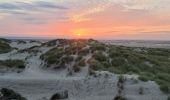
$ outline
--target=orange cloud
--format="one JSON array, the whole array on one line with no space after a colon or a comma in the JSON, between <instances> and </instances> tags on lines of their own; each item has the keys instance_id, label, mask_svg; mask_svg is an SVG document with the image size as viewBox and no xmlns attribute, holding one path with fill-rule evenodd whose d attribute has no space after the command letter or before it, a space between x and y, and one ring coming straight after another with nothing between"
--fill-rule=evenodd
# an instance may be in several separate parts
<instances>
[{"instance_id":1,"label":"orange cloud","mask_svg":"<svg viewBox=\"0 0 170 100\"><path fill-rule=\"evenodd\" d=\"M141 36L141 38L146 39L143 37L148 37L152 38L150 34L154 34L155 31L155 36L164 39L163 37L168 34L170 34L170 21L169 16L167 12L169 12L168 7L165 2L167 0L163 0L159 5L157 9L153 9L158 5L159 0L118 0L93 0L86 2L83 0L75 0L69 1L63 0L59 3L51 0L49 4L51 4L50 9L37 9L35 11L27 8L27 11L21 10L19 6L17 11L11 9L5 12L3 9L3 11L7 16L0 14L0 35L2 36L6 35L11 36L39 36L67 38L74 38L78 35L82 35L78 37L85 38L108 38L112 39L117 38L128 38L133 37L133 38ZM29 5L33 4L35 9L36 8L34 0L32 0ZM162 6L166 7L166 14L162 7ZM58 6L61 9L53 9ZM0 10L5 8L1 5ZM167 34L161 34L165 32ZM40 0L35 0L36 2ZM3 19L2 21L1 16ZM12 3L14 2L9 2ZM45 6L47 5L42 5Z\"/></svg>"}]
</instances>

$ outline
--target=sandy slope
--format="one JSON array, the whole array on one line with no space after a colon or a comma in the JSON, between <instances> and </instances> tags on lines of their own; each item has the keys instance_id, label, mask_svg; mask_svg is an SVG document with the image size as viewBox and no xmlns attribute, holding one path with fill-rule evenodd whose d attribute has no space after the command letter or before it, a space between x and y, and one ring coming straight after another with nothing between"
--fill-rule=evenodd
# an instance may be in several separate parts
<instances>
[{"instance_id":1,"label":"sandy slope","mask_svg":"<svg viewBox=\"0 0 170 100\"><path fill-rule=\"evenodd\" d=\"M69 94L69 100L112 100L117 93L118 89L117 88L117 77L114 75L109 76L109 78L105 78L104 75L97 78L92 78L94 77L88 78L83 78L69 77L61 79L5 79L1 78L0 85L0 87L8 87L13 89L20 93L24 96L28 98L30 100L43 100L43 98L49 99L51 95L57 92L68 90ZM149 82L145 83L141 82L137 83L133 83L133 80L129 79L126 82L125 87L124 94L126 98L130 98L127 100L166 100L167 96L161 92L159 90L158 86L153 82ZM139 94L139 90L140 86L144 88L144 94L142 95Z\"/></svg>"},{"instance_id":2,"label":"sandy slope","mask_svg":"<svg viewBox=\"0 0 170 100\"><path fill-rule=\"evenodd\" d=\"M68 77L67 74L67 70L52 71L44 70L41 68L43 63L39 58L40 54L34 56L27 53L17 53L16 51L12 51L12 52L0 55L0 60L11 59L24 59L29 56L27 60L27 69L22 73L17 74L15 73L8 73L0 76L0 88L5 87L7 87L13 89L21 94L30 100L49 100L50 96L57 92L68 90L69 94L69 100L113 100L114 96L116 96L118 91L117 83L118 79L118 76L107 72L98 72L98 77L95 77L87 76L87 68L84 68L82 72L73 75ZM136 82L136 76L132 75L133 76L125 75L126 77L125 88L123 91L123 95L130 100L166 100L167 96L167 95L162 93L159 89L158 85L157 85L153 82L142 82L140 81ZM18 47L23 48L21 49L31 46L29 45L33 46L36 44L30 44L29 42L28 46L24 45L19 45L19 46L14 43L12 43L13 47ZM144 90L144 94L142 95L139 94L139 89L141 86ZM46 47L41 47L40 50L44 52L50 49Z\"/></svg>"}]
</instances>

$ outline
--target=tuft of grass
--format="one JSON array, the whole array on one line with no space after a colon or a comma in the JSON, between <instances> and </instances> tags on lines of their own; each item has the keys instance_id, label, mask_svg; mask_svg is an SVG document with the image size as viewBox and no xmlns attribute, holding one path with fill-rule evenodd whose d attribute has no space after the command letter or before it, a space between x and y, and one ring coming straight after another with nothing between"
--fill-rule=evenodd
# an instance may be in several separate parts
<instances>
[{"instance_id":1,"label":"tuft of grass","mask_svg":"<svg viewBox=\"0 0 170 100\"><path fill-rule=\"evenodd\" d=\"M118 80L118 84L119 83L123 84L125 81L126 80L124 76L120 75Z\"/></svg>"},{"instance_id":2,"label":"tuft of grass","mask_svg":"<svg viewBox=\"0 0 170 100\"><path fill-rule=\"evenodd\" d=\"M38 46L32 46L32 47L24 49L18 50L19 53L23 53L26 52L36 54L40 52L42 52L36 48L40 47Z\"/></svg>"},{"instance_id":3,"label":"tuft of grass","mask_svg":"<svg viewBox=\"0 0 170 100\"><path fill-rule=\"evenodd\" d=\"M89 68L88 73L91 77L92 76L97 77L97 76L95 71Z\"/></svg>"},{"instance_id":4,"label":"tuft of grass","mask_svg":"<svg viewBox=\"0 0 170 100\"><path fill-rule=\"evenodd\" d=\"M73 68L74 72L79 72L81 70L80 66L74 65Z\"/></svg>"},{"instance_id":5,"label":"tuft of grass","mask_svg":"<svg viewBox=\"0 0 170 100\"><path fill-rule=\"evenodd\" d=\"M164 92L165 93L170 93L170 91L169 86L165 84L161 84L160 86L160 90Z\"/></svg>"},{"instance_id":6,"label":"tuft of grass","mask_svg":"<svg viewBox=\"0 0 170 100\"><path fill-rule=\"evenodd\" d=\"M98 42L94 42L90 43L90 49L92 52L99 51L106 51L106 45Z\"/></svg>"},{"instance_id":7,"label":"tuft of grass","mask_svg":"<svg viewBox=\"0 0 170 100\"><path fill-rule=\"evenodd\" d=\"M103 68L102 64L98 61L94 59L91 59L91 61L89 61L90 68L96 71L99 70L104 70L101 68Z\"/></svg>"},{"instance_id":8,"label":"tuft of grass","mask_svg":"<svg viewBox=\"0 0 170 100\"><path fill-rule=\"evenodd\" d=\"M0 61L0 66L3 66L8 68L12 68L25 69L26 65L25 67L25 62L22 60L6 60L4 61Z\"/></svg>"},{"instance_id":9,"label":"tuft of grass","mask_svg":"<svg viewBox=\"0 0 170 100\"><path fill-rule=\"evenodd\" d=\"M106 56L102 53L104 52L95 52L92 56L93 58L97 60L102 62L107 60Z\"/></svg>"},{"instance_id":10,"label":"tuft of grass","mask_svg":"<svg viewBox=\"0 0 170 100\"><path fill-rule=\"evenodd\" d=\"M146 82L149 80L146 76L141 76L140 75L139 80Z\"/></svg>"},{"instance_id":11,"label":"tuft of grass","mask_svg":"<svg viewBox=\"0 0 170 100\"><path fill-rule=\"evenodd\" d=\"M170 100L170 96L166 99L169 100Z\"/></svg>"},{"instance_id":12,"label":"tuft of grass","mask_svg":"<svg viewBox=\"0 0 170 100\"><path fill-rule=\"evenodd\" d=\"M8 52L12 51L13 48L9 45L10 42L11 41L6 39L0 38L0 54L4 53L8 53Z\"/></svg>"},{"instance_id":13,"label":"tuft of grass","mask_svg":"<svg viewBox=\"0 0 170 100\"><path fill-rule=\"evenodd\" d=\"M92 58L89 59L87 63L88 63L90 68L94 71L108 71L119 74L135 74L139 75L139 79L143 81L150 81L148 80L154 81L160 85L163 84L167 84L168 87L170 87L170 74L169 76L170 70L170 66L169 68L170 62L170 49L147 48L133 47L117 46L113 45L109 45L109 46L92 39L88 40L63 40L50 41L54 44L57 43L58 45L41 56L41 60L42 59L47 62L49 66L54 64L59 66L60 65L64 66L66 62L70 64L72 60L67 60L69 61L62 59L67 55L69 56L74 55L78 55L78 57L74 59L75 63L76 63L74 67L79 70L79 66L80 67L85 65L83 58L88 55L92 53ZM66 46L67 44L67 47L63 47ZM163 90L164 92L164 89L160 89Z\"/></svg>"},{"instance_id":14,"label":"tuft of grass","mask_svg":"<svg viewBox=\"0 0 170 100\"><path fill-rule=\"evenodd\" d=\"M112 100L128 100L126 98L120 95L118 95Z\"/></svg>"},{"instance_id":15,"label":"tuft of grass","mask_svg":"<svg viewBox=\"0 0 170 100\"><path fill-rule=\"evenodd\" d=\"M3 43L1 42L9 43L12 41L4 38L0 38L0 42Z\"/></svg>"}]
</instances>

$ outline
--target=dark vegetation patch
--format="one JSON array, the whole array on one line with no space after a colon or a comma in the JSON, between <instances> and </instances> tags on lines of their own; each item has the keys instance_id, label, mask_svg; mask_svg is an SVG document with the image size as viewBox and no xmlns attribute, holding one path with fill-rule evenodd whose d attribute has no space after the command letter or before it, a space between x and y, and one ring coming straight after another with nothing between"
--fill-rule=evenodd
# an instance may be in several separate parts
<instances>
[{"instance_id":1,"label":"dark vegetation patch","mask_svg":"<svg viewBox=\"0 0 170 100\"><path fill-rule=\"evenodd\" d=\"M124 97L119 95L117 96L112 100L128 100Z\"/></svg>"},{"instance_id":2,"label":"dark vegetation patch","mask_svg":"<svg viewBox=\"0 0 170 100\"><path fill-rule=\"evenodd\" d=\"M4 42L9 43L12 41L7 39L1 38L0 37L0 42Z\"/></svg>"},{"instance_id":3,"label":"dark vegetation patch","mask_svg":"<svg viewBox=\"0 0 170 100\"><path fill-rule=\"evenodd\" d=\"M108 71L119 74L135 74L139 75L139 79L143 81L147 81L149 80L154 81L160 85L160 89L164 91L165 92L169 92L170 82L170 49L149 48L133 47L117 46L113 45L109 45L109 46L99 42L91 39L89 40L68 40L60 39L62 40L57 40L49 42L47 43L50 44L57 44L54 48L50 50L41 56L41 60L42 59L47 62L48 67L54 64L58 66L65 65L64 69L67 65L71 65L72 61L75 61L75 64L73 66L75 72L79 72L80 71L82 66L84 66L88 64L90 68L90 74L93 74L93 71ZM87 62L83 59L89 54L93 55L92 56ZM78 57L76 56L74 55L78 55Z\"/></svg>"},{"instance_id":4,"label":"dark vegetation patch","mask_svg":"<svg viewBox=\"0 0 170 100\"><path fill-rule=\"evenodd\" d=\"M6 39L0 38L0 54L4 53L8 53L8 52L12 51L13 48L8 44L12 41Z\"/></svg>"},{"instance_id":5,"label":"dark vegetation patch","mask_svg":"<svg viewBox=\"0 0 170 100\"><path fill-rule=\"evenodd\" d=\"M0 100L28 100L24 97L23 97L18 93L17 93L10 89L4 88L3 87L0 91L1 96L0 94Z\"/></svg>"},{"instance_id":6,"label":"dark vegetation patch","mask_svg":"<svg viewBox=\"0 0 170 100\"><path fill-rule=\"evenodd\" d=\"M17 43L20 44L26 44L27 42L23 40L17 40Z\"/></svg>"},{"instance_id":7,"label":"dark vegetation patch","mask_svg":"<svg viewBox=\"0 0 170 100\"><path fill-rule=\"evenodd\" d=\"M116 46L112 46L109 51L109 55L112 60L111 65L112 63L112 69L110 70L109 71L120 74L137 74L139 75L139 79L143 81L147 81L149 80L157 82L160 86L160 89L164 92L168 93L169 92L170 82L170 58L169 60L170 54L170 50L168 49L163 49L139 48L130 47Z\"/></svg>"},{"instance_id":8,"label":"dark vegetation patch","mask_svg":"<svg viewBox=\"0 0 170 100\"><path fill-rule=\"evenodd\" d=\"M170 100L170 96L166 99L169 100Z\"/></svg>"},{"instance_id":9,"label":"dark vegetation patch","mask_svg":"<svg viewBox=\"0 0 170 100\"><path fill-rule=\"evenodd\" d=\"M38 50L39 48L39 46L32 46L32 47L24 49L18 50L19 53L23 53L27 52L31 54L31 53L36 54L42 51Z\"/></svg>"},{"instance_id":10,"label":"dark vegetation patch","mask_svg":"<svg viewBox=\"0 0 170 100\"><path fill-rule=\"evenodd\" d=\"M60 39L56 40L53 40L46 43L44 43L44 45L51 46L56 46L39 57L47 63L46 67L51 67L52 65L55 66L56 69L61 68L65 68L67 66L71 65L73 68L74 72L79 72L81 68L82 67L86 66L86 62L85 61L84 56L88 55L90 53L90 49L87 46L88 42L89 44L88 40L83 40L85 39L79 40L73 40L75 39L71 40ZM75 62L75 63L73 66L72 63L74 60ZM76 56L77 55L79 56Z\"/></svg>"},{"instance_id":11,"label":"dark vegetation patch","mask_svg":"<svg viewBox=\"0 0 170 100\"><path fill-rule=\"evenodd\" d=\"M51 100L59 100L68 99L68 91L63 91L65 92L57 93L56 93L53 95L52 96L50 99Z\"/></svg>"},{"instance_id":12,"label":"dark vegetation patch","mask_svg":"<svg viewBox=\"0 0 170 100\"><path fill-rule=\"evenodd\" d=\"M7 60L3 61L0 61L0 67L13 68L21 69L25 69L25 62L22 60Z\"/></svg>"}]
</instances>

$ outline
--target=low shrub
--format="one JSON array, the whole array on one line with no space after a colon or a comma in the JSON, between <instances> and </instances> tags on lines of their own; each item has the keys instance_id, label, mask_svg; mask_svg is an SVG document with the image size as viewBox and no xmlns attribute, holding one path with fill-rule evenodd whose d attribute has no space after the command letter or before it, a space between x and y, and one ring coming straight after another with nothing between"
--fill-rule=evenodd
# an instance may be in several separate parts
<instances>
[{"instance_id":1,"label":"low shrub","mask_svg":"<svg viewBox=\"0 0 170 100\"><path fill-rule=\"evenodd\" d=\"M90 45L90 49L92 52L99 51L105 51L106 50L106 46L104 44L96 42L95 42L91 44Z\"/></svg>"},{"instance_id":2,"label":"low shrub","mask_svg":"<svg viewBox=\"0 0 170 100\"><path fill-rule=\"evenodd\" d=\"M52 96L50 99L51 100L55 100L68 99L68 91L65 91L61 93L56 93L53 95Z\"/></svg>"},{"instance_id":3,"label":"low shrub","mask_svg":"<svg viewBox=\"0 0 170 100\"><path fill-rule=\"evenodd\" d=\"M96 77L97 76L95 71L91 69L89 69L88 72L89 75L92 76Z\"/></svg>"},{"instance_id":4,"label":"low shrub","mask_svg":"<svg viewBox=\"0 0 170 100\"><path fill-rule=\"evenodd\" d=\"M169 86L165 84L161 84L160 86L160 90L164 92L165 93L169 93L170 91Z\"/></svg>"},{"instance_id":5,"label":"low shrub","mask_svg":"<svg viewBox=\"0 0 170 100\"><path fill-rule=\"evenodd\" d=\"M93 60L90 62L90 68L97 71L98 70L102 70L103 68L103 66L99 61Z\"/></svg>"},{"instance_id":6,"label":"low shrub","mask_svg":"<svg viewBox=\"0 0 170 100\"><path fill-rule=\"evenodd\" d=\"M79 72L81 69L79 66L75 65L73 67L74 72Z\"/></svg>"},{"instance_id":7,"label":"low shrub","mask_svg":"<svg viewBox=\"0 0 170 100\"><path fill-rule=\"evenodd\" d=\"M7 42L3 41L0 40L0 54L4 53L8 53L8 52L12 51L12 48Z\"/></svg>"},{"instance_id":8,"label":"low shrub","mask_svg":"<svg viewBox=\"0 0 170 100\"><path fill-rule=\"evenodd\" d=\"M142 81L147 82L148 80L149 79L145 76L139 76L139 78L138 79Z\"/></svg>"},{"instance_id":9,"label":"low shrub","mask_svg":"<svg viewBox=\"0 0 170 100\"><path fill-rule=\"evenodd\" d=\"M25 62L22 60L7 60L3 61L0 61L0 65L3 66L10 68L15 68L24 69L25 67Z\"/></svg>"},{"instance_id":10,"label":"low shrub","mask_svg":"<svg viewBox=\"0 0 170 100\"><path fill-rule=\"evenodd\" d=\"M0 100L28 100L24 97L23 97L18 93L17 93L14 91L10 89L6 88L2 88L0 91L1 96L0 94Z\"/></svg>"},{"instance_id":11,"label":"low shrub","mask_svg":"<svg viewBox=\"0 0 170 100\"><path fill-rule=\"evenodd\" d=\"M170 96L166 99L169 100L170 100Z\"/></svg>"},{"instance_id":12,"label":"low shrub","mask_svg":"<svg viewBox=\"0 0 170 100\"><path fill-rule=\"evenodd\" d=\"M126 62L124 58L122 57L115 57L117 58L112 58L112 65L118 67L124 65Z\"/></svg>"},{"instance_id":13,"label":"low shrub","mask_svg":"<svg viewBox=\"0 0 170 100\"><path fill-rule=\"evenodd\" d=\"M113 100L128 100L126 98L120 95L116 96Z\"/></svg>"},{"instance_id":14,"label":"low shrub","mask_svg":"<svg viewBox=\"0 0 170 100\"><path fill-rule=\"evenodd\" d=\"M118 84L119 83L123 84L125 81L126 80L124 76L120 75L118 80Z\"/></svg>"},{"instance_id":15,"label":"low shrub","mask_svg":"<svg viewBox=\"0 0 170 100\"><path fill-rule=\"evenodd\" d=\"M84 48L86 49L81 49L78 54L82 56L85 56L90 53L90 49L88 48Z\"/></svg>"},{"instance_id":16,"label":"low shrub","mask_svg":"<svg viewBox=\"0 0 170 100\"><path fill-rule=\"evenodd\" d=\"M101 52L97 52L93 54L93 58L94 58L99 61L106 61L107 59L105 55Z\"/></svg>"},{"instance_id":17,"label":"low shrub","mask_svg":"<svg viewBox=\"0 0 170 100\"><path fill-rule=\"evenodd\" d=\"M86 64L85 59L81 59L81 60L77 62L77 65L82 67L86 66Z\"/></svg>"}]
</instances>

